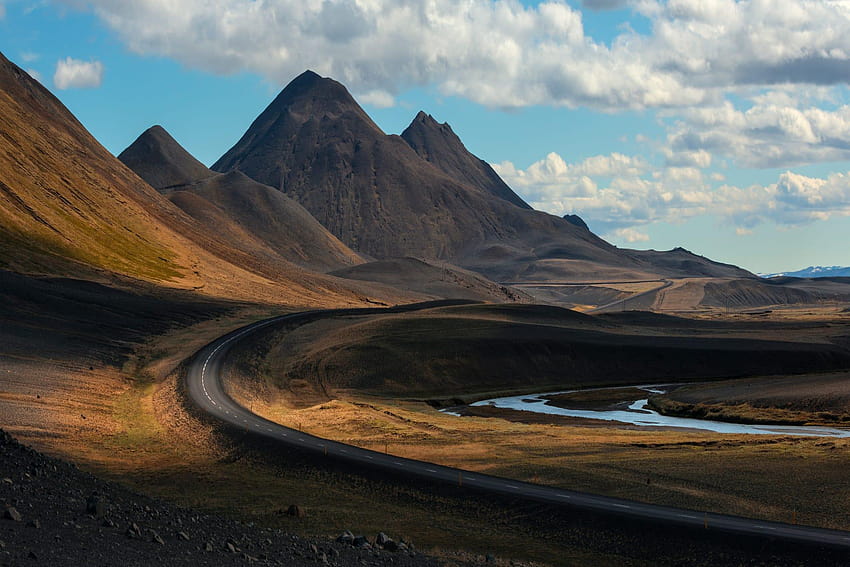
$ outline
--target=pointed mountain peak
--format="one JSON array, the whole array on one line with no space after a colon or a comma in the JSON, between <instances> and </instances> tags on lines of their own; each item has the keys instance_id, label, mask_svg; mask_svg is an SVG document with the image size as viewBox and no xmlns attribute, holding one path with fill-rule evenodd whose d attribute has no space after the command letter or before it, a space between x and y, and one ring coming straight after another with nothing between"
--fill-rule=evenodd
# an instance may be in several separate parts
<instances>
[{"instance_id":1,"label":"pointed mountain peak","mask_svg":"<svg viewBox=\"0 0 850 567\"><path fill-rule=\"evenodd\" d=\"M431 115L420 110L408 128L408 130L415 130L418 128L422 129L439 131L447 140L451 145L463 147L462 142L452 130L448 123L440 123Z\"/></svg>"},{"instance_id":2,"label":"pointed mountain peak","mask_svg":"<svg viewBox=\"0 0 850 567\"><path fill-rule=\"evenodd\" d=\"M306 70L290 82L294 84L297 83L314 83L323 79L323 77L311 70Z\"/></svg>"},{"instance_id":3,"label":"pointed mountain peak","mask_svg":"<svg viewBox=\"0 0 850 567\"><path fill-rule=\"evenodd\" d=\"M117 158L152 186L160 191L177 186L186 185L215 175L187 151L161 126L155 125L145 131L126 149Z\"/></svg>"},{"instance_id":4,"label":"pointed mountain peak","mask_svg":"<svg viewBox=\"0 0 850 567\"><path fill-rule=\"evenodd\" d=\"M336 136L353 139L384 137L384 133L372 120L343 85L330 78L322 77L311 71L306 71L290 82L255 120L240 140L211 167L216 171L223 172L241 168L255 178L260 177L273 186L280 189L280 179L265 178L258 171L276 169L275 160L291 151L290 142L300 136Z\"/></svg>"},{"instance_id":5,"label":"pointed mountain peak","mask_svg":"<svg viewBox=\"0 0 850 567\"><path fill-rule=\"evenodd\" d=\"M321 119L327 117L335 118L347 113L353 113L374 126L372 121L359 105L344 85L330 78L322 77L313 71L307 70L291 81L280 93L259 118L277 116L287 113L297 118L298 122L305 122L311 118Z\"/></svg>"},{"instance_id":6,"label":"pointed mountain peak","mask_svg":"<svg viewBox=\"0 0 850 567\"><path fill-rule=\"evenodd\" d=\"M434 125L439 126L440 124L434 119L432 115L428 114L422 110L420 110L414 119L411 125L415 124Z\"/></svg>"},{"instance_id":7,"label":"pointed mountain peak","mask_svg":"<svg viewBox=\"0 0 850 567\"><path fill-rule=\"evenodd\" d=\"M487 163L473 155L467 149L448 123L440 123L429 114L421 110L401 136L414 150L420 156L454 178L472 185L521 208L530 209L532 208L513 192Z\"/></svg>"}]
</instances>

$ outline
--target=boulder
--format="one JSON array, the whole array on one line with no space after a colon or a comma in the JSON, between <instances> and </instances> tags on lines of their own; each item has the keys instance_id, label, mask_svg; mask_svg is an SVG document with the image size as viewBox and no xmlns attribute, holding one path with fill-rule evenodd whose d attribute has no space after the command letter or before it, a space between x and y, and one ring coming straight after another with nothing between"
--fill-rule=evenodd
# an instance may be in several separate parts
<instances>
[{"instance_id":1,"label":"boulder","mask_svg":"<svg viewBox=\"0 0 850 567\"><path fill-rule=\"evenodd\" d=\"M380 532L377 537L375 541L376 546L383 549L393 552L398 551L399 547L397 543L383 532Z\"/></svg>"},{"instance_id":2,"label":"boulder","mask_svg":"<svg viewBox=\"0 0 850 567\"><path fill-rule=\"evenodd\" d=\"M18 522L22 521L22 517L19 511L14 507L10 506L5 508L4 515L5 519L13 521Z\"/></svg>"},{"instance_id":3,"label":"boulder","mask_svg":"<svg viewBox=\"0 0 850 567\"><path fill-rule=\"evenodd\" d=\"M99 518L104 516L106 512L106 504L104 499L96 493L94 493L88 497L86 501L86 512L91 515Z\"/></svg>"},{"instance_id":4,"label":"boulder","mask_svg":"<svg viewBox=\"0 0 850 567\"><path fill-rule=\"evenodd\" d=\"M286 515L298 518L303 518L307 516L306 510L299 505L291 504L287 509L285 513Z\"/></svg>"},{"instance_id":5,"label":"boulder","mask_svg":"<svg viewBox=\"0 0 850 567\"><path fill-rule=\"evenodd\" d=\"M355 548L364 549L371 549L371 545L368 541L366 537L361 535L354 538L352 544Z\"/></svg>"}]
</instances>

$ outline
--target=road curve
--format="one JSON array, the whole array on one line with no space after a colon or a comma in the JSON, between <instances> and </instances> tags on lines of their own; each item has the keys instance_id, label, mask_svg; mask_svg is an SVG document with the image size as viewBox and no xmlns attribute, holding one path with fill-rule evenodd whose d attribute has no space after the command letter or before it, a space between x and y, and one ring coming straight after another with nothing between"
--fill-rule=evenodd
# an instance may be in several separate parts
<instances>
[{"instance_id":1,"label":"road curve","mask_svg":"<svg viewBox=\"0 0 850 567\"><path fill-rule=\"evenodd\" d=\"M793 542L850 548L850 532L822 529L655 505L538 485L471 472L368 450L317 437L283 426L254 414L234 401L225 391L222 383L221 370L229 352L241 339L263 328L283 322L298 323L329 316L375 312L379 309L311 311L275 317L246 326L221 337L197 352L187 371L187 390L191 401L208 414L233 426L290 447L330 456L336 459L428 480L469 488L482 492L557 505L575 509L591 510L621 517L657 521L684 527L715 530L744 535L766 537ZM393 310L398 311L418 309L412 306Z\"/></svg>"}]
</instances>

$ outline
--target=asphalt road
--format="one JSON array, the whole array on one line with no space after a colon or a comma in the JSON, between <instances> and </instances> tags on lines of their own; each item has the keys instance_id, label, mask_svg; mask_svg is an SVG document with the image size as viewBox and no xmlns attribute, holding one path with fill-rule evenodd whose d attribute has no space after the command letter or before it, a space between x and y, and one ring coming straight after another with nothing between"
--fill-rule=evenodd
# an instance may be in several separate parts
<instances>
[{"instance_id":1,"label":"asphalt road","mask_svg":"<svg viewBox=\"0 0 850 567\"><path fill-rule=\"evenodd\" d=\"M292 323L305 322L319 317L359 313L377 310L330 310L306 312L282 316L254 323L223 336L200 350L188 370L187 382L190 399L207 413L229 424L288 446L330 456L355 465L360 464L412 477L470 488L482 492L579 509L598 511L625 518L663 522L698 529L719 530L733 534L754 535L790 541L850 548L850 532L823 529L673 508L543 486L466 471L363 449L313 436L264 419L238 404L225 393L221 380L221 370L229 352L242 338L263 328L285 321Z\"/></svg>"}]
</instances>

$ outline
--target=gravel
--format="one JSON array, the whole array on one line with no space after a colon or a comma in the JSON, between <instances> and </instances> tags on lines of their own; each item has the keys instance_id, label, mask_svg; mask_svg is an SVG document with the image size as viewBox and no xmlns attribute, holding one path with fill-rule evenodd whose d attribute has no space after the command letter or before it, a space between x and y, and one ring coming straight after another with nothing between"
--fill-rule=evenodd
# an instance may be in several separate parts
<instances>
[{"instance_id":1,"label":"gravel","mask_svg":"<svg viewBox=\"0 0 850 567\"><path fill-rule=\"evenodd\" d=\"M0 428L0 505L3 511L0 520L0 565L88 565L92 566L205 565L294 565L355 567L389 565L396 567L427 567L439 565L437 560L415 552L411 546L401 546L401 550L392 552L376 544L377 537L365 538L370 544L358 548L345 541L308 539L224 517L204 514L143 496L79 470L72 464L45 456L19 443ZM391 538L382 534L381 541L389 548L400 548L386 542Z\"/></svg>"}]
</instances>

